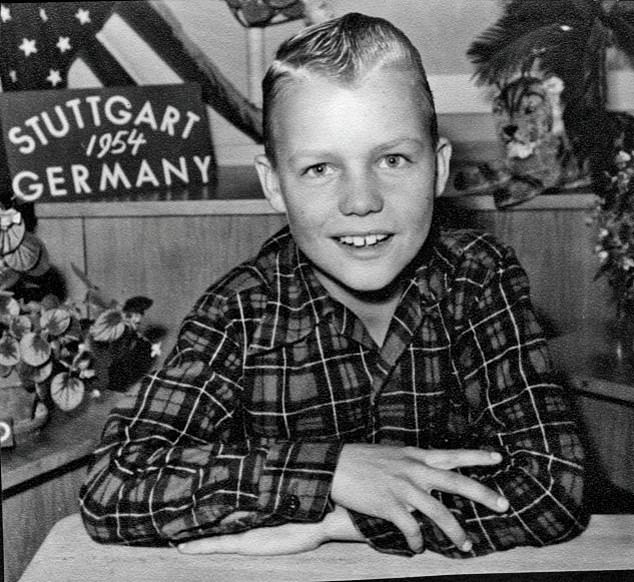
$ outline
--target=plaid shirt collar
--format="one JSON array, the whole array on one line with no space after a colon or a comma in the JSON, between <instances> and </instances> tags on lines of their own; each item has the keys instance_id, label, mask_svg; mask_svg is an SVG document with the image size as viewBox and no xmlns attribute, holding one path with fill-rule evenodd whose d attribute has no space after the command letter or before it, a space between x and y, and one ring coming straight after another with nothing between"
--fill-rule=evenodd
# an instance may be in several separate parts
<instances>
[{"instance_id":1,"label":"plaid shirt collar","mask_svg":"<svg viewBox=\"0 0 634 582\"><path fill-rule=\"evenodd\" d=\"M331 297L315 275L311 262L296 245L289 229L286 227L267 241L256 261L255 266L268 284L269 296L261 323L256 331L249 352L265 351L296 342L309 335L321 321L332 321L341 334L367 344L368 337L358 319L343 305ZM404 292L396 312L404 319L406 326L413 333L419 326L424 312L433 310L450 291L457 254L449 241L443 239L435 228L418 255L414 260L409 273L405 275Z\"/></svg>"}]
</instances>

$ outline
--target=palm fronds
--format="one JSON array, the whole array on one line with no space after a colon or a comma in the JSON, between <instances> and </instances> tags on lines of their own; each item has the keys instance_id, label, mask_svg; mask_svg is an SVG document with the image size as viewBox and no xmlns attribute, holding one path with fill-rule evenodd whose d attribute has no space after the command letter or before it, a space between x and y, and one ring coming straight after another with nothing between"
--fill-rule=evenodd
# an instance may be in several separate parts
<instances>
[{"instance_id":1,"label":"palm fronds","mask_svg":"<svg viewBox=\"0 0 634 582\"><path fill-rule=\"evenodd\" d=\"M601 108L605 106L605 54L608 46L617 46L634 60L634 12L624 8L620 2L605 3L601 0L512 0L506 4L504 12L498 21L480 35L471 45L467 54L475 66L475 80L477 84L502 85L515 75L525 74L536 66L544 75L555 74L562 79L566 88L564 99L568 101L581 101L586 108Z\"/></svg>"}]
</instances>

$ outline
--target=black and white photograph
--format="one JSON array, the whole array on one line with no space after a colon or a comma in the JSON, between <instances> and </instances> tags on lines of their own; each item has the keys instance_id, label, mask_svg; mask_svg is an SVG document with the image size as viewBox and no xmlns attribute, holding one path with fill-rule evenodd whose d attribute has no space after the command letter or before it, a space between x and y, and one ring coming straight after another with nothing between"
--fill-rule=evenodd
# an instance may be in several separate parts
<instances>
[{"instance_id":1,"label":"black and white photograph","mask_svg":"<svg viewBox=\"0 0 634 582\"><path fill-rule=\"evenodd\" d=\"M617 582L634 580L634 0L167 0L12 2L0 1L0 578L9 582L292 582L423 580L431 582Z\"/></svg>"}]
</instances>

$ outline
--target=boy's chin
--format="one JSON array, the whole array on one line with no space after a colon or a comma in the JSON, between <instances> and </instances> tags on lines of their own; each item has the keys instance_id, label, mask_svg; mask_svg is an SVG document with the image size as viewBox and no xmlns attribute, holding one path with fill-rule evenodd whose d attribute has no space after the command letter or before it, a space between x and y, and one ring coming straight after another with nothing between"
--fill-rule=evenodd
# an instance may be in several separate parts
<instances>
[{"instance_id":1,"label":"boy's chin","mask_svg":"<svg viewBox=\"0 0 634 582\"><path fill-rule=\"evenodd\" d=\"M341 282L348 292L360 298L369 301L377 301L386 299L394 295L394 293L400 292L400 279L398 276L390 277L373 277L366 274L361 278L354 278L349 277L347 282L345 281Z\"/></svg>"}]
</instances>

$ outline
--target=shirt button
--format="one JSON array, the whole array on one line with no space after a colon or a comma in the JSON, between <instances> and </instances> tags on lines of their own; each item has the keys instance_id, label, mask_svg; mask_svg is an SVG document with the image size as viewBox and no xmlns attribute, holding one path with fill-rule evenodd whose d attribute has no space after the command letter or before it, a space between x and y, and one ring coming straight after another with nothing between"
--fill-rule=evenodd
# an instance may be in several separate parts
<instances>
[{"instance_id":1,"label":"shirt button","mask_svg":"<svg viewBox=\"0 0 634 582\"><path fill-rule=\"evenodd\" d=\"M300 506L300 500L298 496L294 495L285 495L280 506L280 512L286 515L291 516L296 513Z\"/></svg>"}]
</instances>

